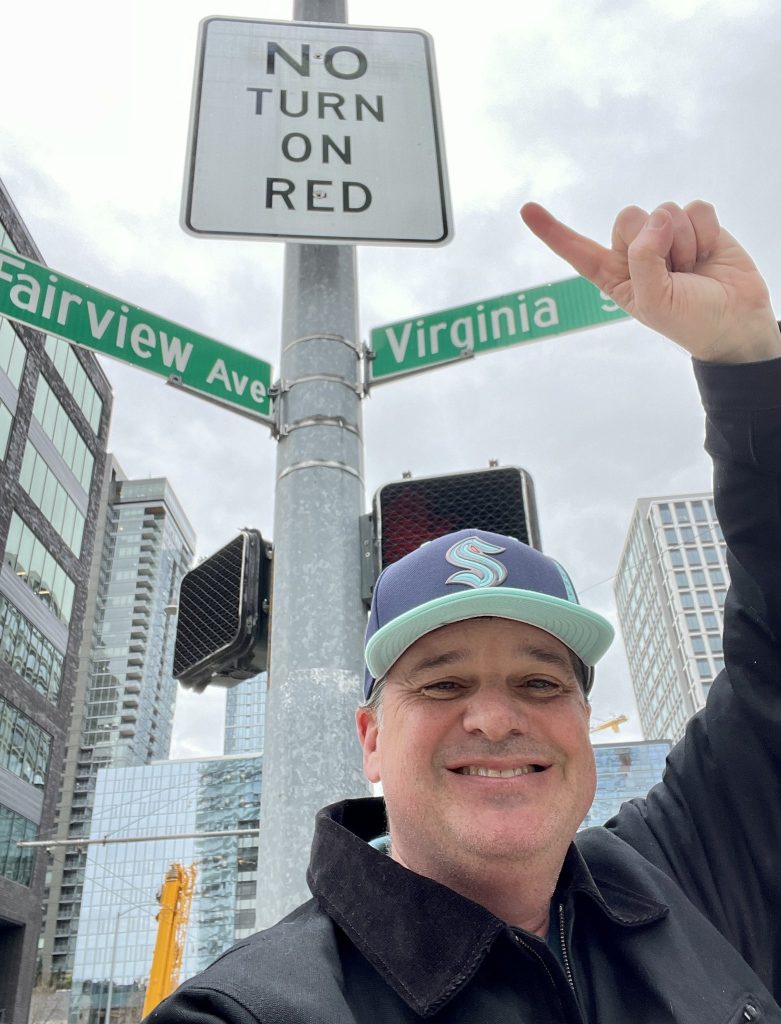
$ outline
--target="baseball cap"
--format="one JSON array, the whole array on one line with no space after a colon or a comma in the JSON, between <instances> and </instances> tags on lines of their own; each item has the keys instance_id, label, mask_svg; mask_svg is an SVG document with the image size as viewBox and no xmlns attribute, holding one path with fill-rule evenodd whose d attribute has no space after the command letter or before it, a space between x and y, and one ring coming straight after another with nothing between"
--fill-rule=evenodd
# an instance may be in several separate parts
<instances>
[{"instance_id":1,"label":"baseball cap","mask_svg":"<svg viewBox=\"0 0 781 1024\"><path fill-rule=\"evenodd\" d=\"M554 559L516 539L478 529L464 529L429 542L385 568L375 584L365 643L366 670L363 694L367 700L377 679L385 675L399 657L419 638L444 625L477 617L500 617L536 626L557 638L573 652L586 668L585 692L589 694L593 681L593 668L611 644L615 632L611 624L600 615L581 606L569 576L560 564Z\"/></svg>"}]
</instances>

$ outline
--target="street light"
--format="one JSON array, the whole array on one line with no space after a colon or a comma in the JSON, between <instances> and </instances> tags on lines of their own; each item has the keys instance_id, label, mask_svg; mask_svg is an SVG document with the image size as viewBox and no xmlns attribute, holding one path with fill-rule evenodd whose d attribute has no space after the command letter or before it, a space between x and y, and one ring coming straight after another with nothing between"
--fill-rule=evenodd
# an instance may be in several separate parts
<instances>
[{"instance_id":1,"label":"street light","mask_svg":"<svg viewBox=\"0 0 781 1024\"><path fill-rule=\"evenodd\" d=\"M110 1020L112 1008L114 972L115 972L120 918L125 915L133 911L147 906L156 907L158 906L157 902L149 901L133 905L117 912L115 917L115 921L109 977L109 983L107 993L107 1000L105 1012L104 1024L110 1024Z\"/></svg>"}]
</instances>

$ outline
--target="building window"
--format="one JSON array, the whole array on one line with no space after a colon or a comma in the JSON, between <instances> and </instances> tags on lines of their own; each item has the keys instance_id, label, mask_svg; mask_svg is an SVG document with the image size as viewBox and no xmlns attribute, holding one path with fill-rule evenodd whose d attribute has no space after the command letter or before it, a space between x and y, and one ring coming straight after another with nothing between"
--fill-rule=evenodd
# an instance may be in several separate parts
<instances>
[{"instance_id":1,"label":"building window","mask_svg":"<svg viewBox=\"0 0 781 1024\"><path fill-rule=\"evenodd\" d=\"M90 490L94 458L73 422L43 377L38 380L33 408L33 415L86 492Z\"/></svg>"},{"instance_id":2,"label":"building window","mask_svg":"<svg viewBox=\"0 0 781 1024\"><path fill-rule=\"evenodd\" d=\"M6 769L23 780L39 788L43 787L47 772L51 742L51 737L34 722L11 704L0 697L0 766Z\"/></svg>"},{"instance_id":3,"label":"building window","mask_svg":"<svg viewBox=\"0 0 781 1024\"><path fill-rule=\"evenodd\" d=\"M0 318L0 368L6 375L17 390L22 376L27 351L10 322L4 318Z\"/></svg>"},{"instance_id":4,"label":"building window","mask_svg":"<svg viewBox=\"0 0 781 1024\"><path fill-rule=\"evenodd\" d=\"M14 671L32 685L54 705L58 702L63 666L63 656L39 630L29 622L7 598L0 594L0 658L11 666Z\"/></svg>"},{"instance_id":5,"label":"building window","mask_svg":"<svg viewBox=\"0 0 781 1024\"><path fill-rule=\"evenodd\" d=\"M659 508L659 512L662 524L667 525L671 525L673 522L672 514L669 505L663 504L658 506Z\"/></svg>"},{"instance_id":6,"label":"building window","mask_svg":"<svg viewBox=\"0 0 781 1024\"><path fill-rule=\"evenodd\" d=\"M707 517L705 507L701 501L692 502L692 509L695 521L698 522L707 522Z\"/></svg>"},{"instance_id":7,"label":"building window","mask_svg":"<svg viewBox=\"0 0 781 1024\"><path fill-rule=\"evenodd\" d=\"M688 523L690 520L688 509L685 503L676 502L674 508L675 506L676 519L679 524Z\"/></svg>"},{"instance_id":8,"label":"building window","mask_svg":"<svg viewBox=\"0 0 781 1024\"><path fill-rule=\"evenodd\" d=\"M102 401L70 344L48 334L45 344L45 349L68 389L81 409L95 434L98 435L102 410Z\"/></svg>"},{"instance_id":9,"label":"building window","mask_svg":"<svg viewBox=\"0 0 781 1024\"><path fill-rule=\"evenodd\" d=\"M76 556L80 556L85 519L74 502L32 442L27 440L20 476L20 484Z\"/></svg>"},{"instance_id":10,"label":"building window","mask_svg":"<svg viewBox=\"0 0 781 1024\"><path fill-rule=\"evenodd\" d=\"M13 423L13 417L9 409L0 401L0 461L4 460L6 456L8 443Z\"/></svg>"},{"instance_id":11,"label":"building window","mask_svg":"<svg viewBox=\"0 0 781 1024\"><path fill-rule=\"evenodd\" d=\"M0 875L25 886L29 886L31 881L34 855L32 848L20 848L17 843L21 840L30 840L37 835L37 827L35 823L21 816L3 805L0 805Z\"/></svg>"},{"instance_id":12,"label":"building window","mask_svg":"<svg viewBox=\"0 0 781 1024\"><path fill-rule=\"evenodd\" d=\"M75 590L75 585L60 564L15 512L11 519L4 559L11 569L65 625L69 625Z\"/></svg>"}]
</instances>

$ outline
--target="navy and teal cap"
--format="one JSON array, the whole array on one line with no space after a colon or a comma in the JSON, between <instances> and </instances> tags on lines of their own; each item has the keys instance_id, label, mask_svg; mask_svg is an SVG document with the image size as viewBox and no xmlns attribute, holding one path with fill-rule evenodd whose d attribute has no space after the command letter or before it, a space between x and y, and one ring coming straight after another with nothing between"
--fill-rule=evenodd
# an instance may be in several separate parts
<instances>
[{"instance_id":1,"label":"navy and teal cap","mask_svg":"<svg viewBox=\"0 0 781 1024\"><path fill-rule=\"evenodd\" d=\"M376 680L382 678L402 654L421 637L442 626L477 617L499 617L533 625L555 636L571 650L586 668L585 692L589 694L593 681L593 667L611 645L615 630L600 614L581 607L569 576L557 561L513 538L480 530L466 529L429 542L383 569L375 585L365 644L366 671L363 696L369 697Z\"/></svg>"}]
</instances>

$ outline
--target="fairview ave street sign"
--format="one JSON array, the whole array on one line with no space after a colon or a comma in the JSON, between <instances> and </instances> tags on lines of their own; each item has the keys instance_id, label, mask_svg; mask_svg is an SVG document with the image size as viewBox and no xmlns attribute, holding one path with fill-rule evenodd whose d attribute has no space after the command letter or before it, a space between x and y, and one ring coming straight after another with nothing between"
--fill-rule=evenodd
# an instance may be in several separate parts
<instances>
[{"instance_id":1,"label":"fairview ave street sign","mask_svg":"<svg viewBox=\"0 0 781 1024\"><path fill-rule=\"evenodd\" d=\"M0 249L0 315L156 374L185 389L258 418L268 419L270 412L269 390L271 374L270 364L88 286L16 253Z\"/></svg>"},{"instance_id":2,"label":"fairview ave street sign","mask_svg":"<svg viewBox=\"0 0 781 1024\"><path fill-rule=\"evenodd\" d=\"M578 330L599 324L627 318L627 314L606 295L584 278L578 277L513 293L375 328L370 332L370 345L373 355L370 364L370 382L378 382L493 350Z\"/></svg>"},{"instance_id":3,"label":"fairview ave street sign","mask_svg":"<svg viewBox=\"0 0 781 1024\"><path fill-rule=\"evenodd\" d=\"M212 16L201 22L181 225L195 235L223 237L256 237L327 243L442 244L450 238L451 222L432 42L427 33L409 29L380 29L332 23L282 22Z\"/></svg>"}]
</instances>

